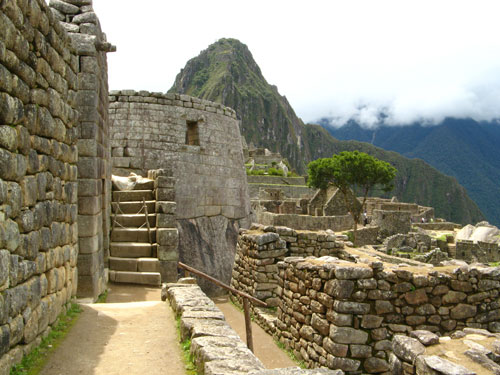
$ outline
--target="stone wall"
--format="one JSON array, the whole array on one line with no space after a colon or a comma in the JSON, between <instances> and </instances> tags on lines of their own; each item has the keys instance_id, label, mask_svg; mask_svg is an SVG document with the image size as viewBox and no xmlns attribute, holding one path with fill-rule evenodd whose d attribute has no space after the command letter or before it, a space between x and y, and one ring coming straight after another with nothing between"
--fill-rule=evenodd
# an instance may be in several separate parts
<instances>
[{"instance_id":1,"label":"stone wall","mask_svg":"<svg viewBox=\"0 0 500 375\"><path fill-rule=\"evenodd\" d=\"M467 240L460 240L456 242L455 252L451 254L454 258L467 261L465 262L481 262L483 263L496 262L500 261L500 246L496 243L483 242L481 241L475 242Z\"/></svg>"},{"instance_id":2,"label":"stone wall","mask_svg":"<svg viewBox=\"0 0 500 375\"><path fill-rule=\"evenodd\" d=\"M114 174L125 175L134 172L144 175L150 169L172 168L175 181L175 196L179 235L179 259L229 284L238 231L250 212L250 207L239 125L234 111L221 105L185 95L142 92L124 90L112 92L110 98L111 145ZM206 290L212 288L210 284L200 280L200 285Z\"/></svg>"},{"instance_id":3,"label":"stone wall","mask_svg":"<svg viewBox=\"0 0 500 375\"><path fill-rule=\"evenodd\" d=\"M51 0L50 5L54 14L71 38L78 54L78 90L76 102L79 113L78 135L78 228L79 242L78 269L78 296L96 299L106 289L109 249L111 182L108 106L108 82L106 53L116 49L106 41L106 35L102 32L98 17L93 10L91 0Z\"/></svg>"},{"instance_id":4,"label":"stone wall","mask_svg":"<svg viewBox=\"0 0 500 375\"><path fill-rule=\"evenodd\" d=\"M237 250L232 274L231 285L235 288L251 295L265 302L270 306L278 306L280 302L281 291L278 282L278 270L277 263L290 256L299 257L332 255L341 256L346 236L337 236L332 233L322 232L296 231L285 227L264 227L253 224L252 230L241 233L238 239Z\"/></svg>"},{"instance_id":5,"label":"stone wall","mask_svg":"<svg viewBox=\"0 0 500 375\"><path fill-rule=\"evenodd\" d=\"M462 267L434 268L420 268L401 267L367 259L365 263L355 263L331 259L308 259L287 258L278 264L281 302L278 307L277 336L282 343L304 359L311 366L325 366L342 369L348 373L375 373L389 371L388 357L392 351L391 338L398 334L406 335L414 330L426 330L443 334L466 327L485 328L495 332L500 331L500 302L499 298L500 272L497 268Z\"/></svg>"},{"instance_id":6,"label":"stone wall","mask_svg":"<svg viewBox=\"0 0 500 375\"><path fill-rule=\"evenodd\" d=\"M180 279L176 284L166 284L162 290L162 300L168 299L171 306L175 313L179 317L181 340L191 339L190 353L197 367L198 373L208 375L222 374L227 375L333 375L343 375L343 371L324 369L306 370L298 367L266 369L262 363L246 346L235 331L228 325L223 314L211 299L207 297L197 285L193 284L194 279Z\"/></svg>"},{"instance_id":7,"label":"stone wall","mask_svg":"<svg viewBox=\"0 0 500 375\"><path fill-rule=\"evenodd\" d=\"M1 1L0 11L0 373L5 373L40 341L77 291L78 215L77 163L78 116L79 58L67 33L43 0L21 1Z\"/></svg>"},{"instance_id":8,"label":"stone wall","mask_svg":"<svg viewBox=\"0 0 500 375\"><path fill-rule=\"evenodd\" d=\"M281 185L277 186L273 184L263 183L251 183L247 186L249 186L249 193L250 197L255 198L259 198L259 193L261 189L274 189L278 188L282 190L283 194L287 197L299 197L310 198L314 193L314 189L308 188L307 186L289 185ZM247 177L253 177L252 175Z\"/></svg>"},{"instance_id":9,"label":"stone wall","mask_svg":"<svg viewBox=\"0 0 500 375\"><path fill-rule=\"evenodd\" d=\"M315 230L325 230L330 229L334 231L342 231L351 229L353 226L353 221L351 215L333 216L317 216L288 214L277 214L261 211L257 211L256 214L258 223L265 225L276 226L286 226L294 229Z\"/></svg>"},{"instance_id":10,"label":"stone wall","mask_svg":"<svg viewBox=\"0 0 500 375\"><path fill-rule=\"evenodd\" d=\"M379 227L379 232L382 237L386 237L391 236L395 234L402 233L408 233L411 229L411 213L408 211L392 211L374 210L373 213L371 224Z\"/></svg>"},{"instance_id":11,"label":"stone wall","mask_svg":"<svg viewBox=\"0 0 500 375\"><path fill-rule=\"evenodd\" d=\"M176 211L175 194L174 188L175 182L172 169L148 170L148 178L154 180L154 195L155 199L156 227L157 256L160 266L161 282L173 282L177 281L178 277L177 263L179 258L178 246L179 240L177 225L177 221L175 215Z\"/></svg>"}]
</instances>

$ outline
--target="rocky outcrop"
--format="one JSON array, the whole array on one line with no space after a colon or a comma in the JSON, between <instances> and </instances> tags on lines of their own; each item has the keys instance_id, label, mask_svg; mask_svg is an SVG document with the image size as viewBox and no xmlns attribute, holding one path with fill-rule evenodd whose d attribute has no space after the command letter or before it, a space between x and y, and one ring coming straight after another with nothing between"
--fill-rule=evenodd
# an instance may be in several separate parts
<instances>
[{"instance_id":1,"label":"rocky outcrop","mask_svg":"<svg viewBox=\"0 0 500 375\"><path fill-rule=\"evenodd\" d=\"M236 220L232 220L220 215L219 216L195 218L193 219L182 219L178 220L179 239L179 260L182 262L210 275L227 284L231 282L231 273L234 260L236 245L240 223ZM199 283L203 290L212 295L216 295L225 293L222 289L203 279L199 279Z\"/></svg>"}]
</instances>

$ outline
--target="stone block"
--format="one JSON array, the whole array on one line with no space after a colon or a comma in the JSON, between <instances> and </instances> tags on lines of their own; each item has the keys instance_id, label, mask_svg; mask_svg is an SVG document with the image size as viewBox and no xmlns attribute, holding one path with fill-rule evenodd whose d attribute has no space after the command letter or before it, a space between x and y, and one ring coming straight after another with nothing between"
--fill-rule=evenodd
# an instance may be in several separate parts
<instances>
[{"instance_id":1,"label":"stone block","mask_svg":"<svg viewBox=\"0 0 500 375\"><path fill-rule=\"evenodd\" d=\"M101 210L102 200L101 196L79 196L78 199L78 213L81 215L94 215L98 214Z\"/></svg>"},{"instance_id":2,"label":"stone block","mask_svg":"<svg viewBox=\"0 0 500 375\"><path fill-rule=\"evenodd\" d=\"M160 261L160 270L162 284L164 282L176 282L178 278L177 262L173 261Z\"/></svg>"},{"instance_id":3,"label":"stone block","mask_svg":"<svg viewBox=\"0 0 500 375\"><path fill-rule=\"evenodd\" d=\"M78 232L80 237L91 237L96 235L99 231L102 225L102 214L96 215L78 215Z\"/></svg>"},{"instance_id":4,"label":"stone block","mask_svg":"<svg viewBox=\"0 0 500 375\"><path fill-rule=\"evenodd\" d=\"M157 213L156 216L156 227L159 228L176 228L177 221L174 215L170 214Z\"/></svg>"},{"instance_id":5,"label":"stone block","mask_svg":"<svg viewBox=\"0 0 500 375\"><path fill-rule=\"evenodd\" d=\"M208 206L204 207L205 216L214 216L221 215L222 213L222 207L220 206Z\"/></svg>"},{"instance_id":6,"label":"stone block","mask_svg":"<svg viewBox=\"0 0 500 375\"><path fill-rule=\"evenodd\" d=\"M79 254L78 259L78 271L80 276L90 276L98 272L102 264L102 254L99 252L95 252L90 254Z\"/></svg>"},{"instance_id":7,"label":"stone block","mask_svg":"<svg viewBox=\"0 0 500 375\"><path fill-rule=\"evenodd\" d=\"M157 248L158 259L162 261L173 261L177 262L179 257L179 254L177 246L165 246L159 245Z\"/></svg>"},{"instance_id":8,"label":"stone block","mask_svg":"<svg viewBox=\"0 0 500 375\"><path fill-rule=\"evenodd\" d=\"M155 197L157 201L175 201L175 192L173 188L157 188L155 191Z\"/></svg>"},{"instance_id":9,"label":"stone block","mask_svg":"<svg viewBox=\"0 0 500 375\"><path fill-rule=\"evenodd\" d=\"M80 178L78 181L78 196L96 196L101 194L102 192L102 183L100 179L84 179Z\"/></svg>"},{"instance_id":10,"label":"stone block","mask_svg":"<svg viewBox=\"0 0 500 375\"><path fill-rule=\"evenodd\" d=\"M0 250L0 291L2 291L8 288L9 284L9 276L10 256L10 252L7 250ZM3 305L2 301L0 301L0 324L2 321L2 305Z\"/></svg>"},{"instance_id":11,"label":"stone block","mask_svg":"<svg viewBox=\"0 0 500 375\"><path fill-rule=\"evenodd\" d=\"M157 259L153 259L145 258L143 259L139 259L137 265L139 273L140 272L160 272L160 263Z\"/></svg>"},{"instance_id":12,"label":"stone block","mask_svg":"<svg viewBox=\"0 0 500 375\"><path fill-rule=\"evenodd\" d=\"M99 179L101 175L101 167L100 160L95 157L80 157L77 164L78 170L78 178L89 179Z\"/></svg>"},{"instance_id":13,"label":"stone block","mask_svg":"<svg viewBox=\"0 0 500 375\"><path fill-rule=\"evenodd\" d=\"M4 325L0 326L0 357L2 356L9 351L10 345L10 329L8 325Z\"/></svg>"},{"instance_id":14,"label":"stone block","mask_svg":"<svg viewBox=\"0 0 500 375\"><path fill-rule=\"evenodd\" d=\"M341 344L365 344L368 339L368 333L364 332L365 331L355 329L350 327L337 327L331 324L330 328L329 337L335 342Z\"/></svg>"},{"instance_id":15,"label":"stone block","mask_svg":"<svg viewBox=\"0 0 500 375\"><path fill-rule=\"evenodd\" d=\"M174 177L162 176L158 176L155 180L154 186L156 187L154 188L174 188L175 184L176 181Z\"/></svg>"},{"instance_id":16,"label":"stone block","mask_svg":"<svg viewBox=\"0 0 500 375\"><path fill-rule=\"evenodd\" d=\"M77 143L78 149L78 155L80 156L93 157L97 157L98 155L98 150L99 146L97 140L93 139L79 139Z\"/></svg>"},{"instance_id":17,"label":"stone block","mask_svg":"<svg viewBox=\"0 0 500 375\"><path fill-rule=\"evenodd\" d=\"M161 246L173 246L173 245L177 246L179 239L178 229L168 228L158 228L156 233L157 237L157 243Z\"/></svg>"},{"instance_id":18,"label":"stone block","mask_svg":"<svg viewBox=\"0 0 500 375\"><path fill-rule=\"evenodd\" d=\"M96 274L86 276L88 275L78 275L78 287L76 295L80 298L91 298L95 301L101 292L100 287L101 282L100 275Z\"/></svg>"},{"instance_id":19,"label":"stone block","mask_svg":"<svg viewBox=\"0 0 500 375\"><path fill-rule=\"evenodd\" d=\"M413 363L417 357L425 352L425 346L420 343L417 339L401 335L395 335L392 342L392 349L395 355L399 358L407 362Z\"/></svg>"}]
</instances>

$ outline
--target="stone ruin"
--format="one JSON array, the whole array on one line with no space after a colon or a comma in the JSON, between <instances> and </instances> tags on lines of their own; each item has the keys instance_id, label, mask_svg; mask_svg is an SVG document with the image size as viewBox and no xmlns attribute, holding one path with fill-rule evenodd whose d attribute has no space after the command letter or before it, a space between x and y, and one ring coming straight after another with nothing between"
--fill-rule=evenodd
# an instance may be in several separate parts
<instances>
[{"instance_id":1,"label":"stone ruin","mask_svg":"<svg viewBox=\"0 0 500 375\"><path fill-rule=\"evenodd\" d=\"M152 204L155 210L151 220L155 223L151 253L158 258L154 270L163 281L177 278L176 261L180 259L229 283L238 231L245 224L250 212L239 126L234 111L221 105L183 95L128 91L108 92L106 53L115 51L102 31L91 0L50 0L50 6L43 0L8 0L0 4L0 271L0 369L8 369L38 345L71 299L76 296L94 301L105 290L108 279L126 281L126 271L110 271L110 253L115 245L110 235L112 227L112 198L121 194L112 190L111 174L127 175L131 172L150 177ZM137 263L111 259L115 262L137 267ZM172 214L176 219L172 228Z\"/></svg>"},{"instance_id":2,"label":"stone ruin","mask_svg":"<svg viewBox=\"0 0 500 375\"><path fill-rule=\"evenodd\" d=\"M277 307L278 320L266 320L267 329L312 367L319 365L341 368L348 372L386 372L391 367L390 338L419 328L444 334L469 327L499 331L498 288L500 281L496 269L465 266L442 271L421 266L422 273L380 264L378 260L366 263L346 250L349 240L330 231L351 229L352 222L333 193L321 207L310 207L314 195L301 178L283 178L278 185L288 186L284 198L266 186L267 201L283 200L283 204L258 203L267 210L254 213L267 229L255 227L253 232L239 234L239 229L250 225L251 213L248 186L276 182L260 176L245 176L242 142L235 111L218 104L183 95L124 90L108 93L106 54L115 50L102 31L91 0L50 0L50 6L43 0L11 0L0 4L0 245L0 370L8 369L39 344L73 296L94 300L104 291L109 277L119 280L117 271L110 271L112 197L111 173L124 176L131 172L150 177L156 225L154 251L159 260L161 281L177 279L176 260L181 260L216 277L234 285L255 294ZM413 205L377 200L369 208L373 224L390 232L403 230L399 226L422 217L430 220L434 213ZM454 256L468 259L480 249L488 260L498 258L498 244L458 241ZM256 164L279 162L277 155L256 150L251 154Z\"/></svg>"},{"instance_id":3,"label":"stone ruin","mask_svg":"<svg viewBox=\"0 0 500 375\"><path fill-rule=\"evenodd\" d=\"M309 368L322 367L341 369L347 374L370 373L421 374L433 373L428 368L439 373L455 373L442 370L434 362L446 363L449 369L460 369L460 363L453 363L436 355L425 354L424 345L429 345L441 336L478 331L498 339L500 330L499 300L500 272L497 268L479 266L457 265L438 267L416 262L411 265L382 262L382 253L369 254L344 248L347 243L345 238L322 232L299 232L283 227L259 227L254 225L250 230L241 232L232 283L235 288L248 292L277 307L275 315L254 307L255 318L267 331L305 362ZM481 350L474 346L475 356L485 363L484 356L494 350ZM484 369L495 372L498 365L487 362Z\"/></svg>"}]
</instances>

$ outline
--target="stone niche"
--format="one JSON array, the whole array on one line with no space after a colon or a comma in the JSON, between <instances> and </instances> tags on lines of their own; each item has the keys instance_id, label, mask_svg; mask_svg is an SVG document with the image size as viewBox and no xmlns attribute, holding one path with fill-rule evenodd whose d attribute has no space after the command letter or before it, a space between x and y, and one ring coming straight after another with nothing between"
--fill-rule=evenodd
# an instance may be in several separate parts
<instances>
[{"instance_id":1,"label":"stone niche","mask_svg":"<svg viewBox=\"0 0 500 375\"><path fill-rule=\"evenodd\" d=\"M222 105L184 95L141 92L124 90L111 92L109 109L113 174L126 175L132 172L145 176L150 169L172 168L175 181L175 196L179 235L179 260L229 284L239 228L246 222L250 212L250 207L239 124L234 111ZM201 286L209 293L214 293L212 285L200 279Z\"/></svg>"}]
</instances>

